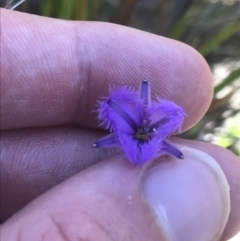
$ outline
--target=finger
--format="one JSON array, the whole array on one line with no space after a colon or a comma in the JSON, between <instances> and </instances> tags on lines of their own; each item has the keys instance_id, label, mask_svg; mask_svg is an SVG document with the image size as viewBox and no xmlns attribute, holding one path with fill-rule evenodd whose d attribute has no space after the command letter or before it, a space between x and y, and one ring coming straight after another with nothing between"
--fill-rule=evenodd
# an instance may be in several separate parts
<instances>
[{"instance_id":1,"label":"finger","mask_svg":"<svg viewBox=\"0 0 240 241\"><path fill-rule=\"evenodd\" d=\"M148 79L152 85L153 97L157 96L173 101L183 107L187 116L182 130L189 128L203 116L209 106L212 96L212 88L211 73L204 59L192 48L182 43L148 33L121 26L106 23L74 22L56 20L4 10L1 10L2 18L1 41L1 93L2 129L25 127L56 125L72 123L90 127L97 127L96 113L91 111L96 110L96 102L100 96L107 96L109 84L128 85L138 88L140 82L144 79Z\"/></svg>"},{"instance_id":2,"label":"finger","mask_svg":"<svg viewBox=\"0 0 240 241\"><path fill-rule=\"evenodd\" d=\"M27 241L35 239L58 240L123 240L159 240L166 241L175 240L184 241L188 240L203 241L218 240L223 230L229 214L229 188L224 174L214 159L205 153L185 146L182 150L185 154L185 160L180 160L170 157L165 157L158 161L138 167L134 166L119 156L110 159L99 163L87 169L51 190L37 199L5 223L2 227L2 238L6 241L23 239Z\"/></svg>"},{"instance_id":3,"label":"finger","mask_svg":"<svg viewBox=\"0 0 240 241\"><path fill-rule=\"evenodd\" d=\"M71 128L61 129L57 128L42 128L38 130L31 130L29 129L17 132L7 131L2 135L1 142L2 151L1 156L1 188L3 195L1 195L1 219L2 221L9 217L35 198L50 188L76 173L105 157L112 155L114 151L109 149L93 150L91 145L95 139L104 134L96 133L89 130L84 130ZM238 158L228 151L219 147L207 143L190 141L174 138L174 141L184 145L200 149L214 157L219 163L227 176L231 189L231 206L232 208L226 232L226 237L230 237L240 229L240 218L239 208L240 202L239 198L240 188L240 163Z\"/></svg>"},{"instance_id":4,"label":"finger","mask_svg":"<svg viewBox=\"0 0 240 241\"><path fill-rule=\"evenodd\" d=\"M1 192L5 194L0 196L1 200L0 213L0 219L2 223L5 220L35 198L57 184L89 166L117 152L110 149L94 149L92 145L96 139L104 135L104 133L90 130L70 127L65 127L53 127L24 129L3 131L0 138L1 154L0 165L1 163L1 179L0 186Z\"/></svg>"}]
</instances>

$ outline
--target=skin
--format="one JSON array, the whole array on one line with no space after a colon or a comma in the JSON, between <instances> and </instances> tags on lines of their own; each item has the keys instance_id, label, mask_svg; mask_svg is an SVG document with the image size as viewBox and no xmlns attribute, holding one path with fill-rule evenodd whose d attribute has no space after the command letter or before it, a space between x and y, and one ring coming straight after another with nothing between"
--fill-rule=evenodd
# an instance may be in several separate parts
<instances>
[{"instance_id":1,"label":"skin","mask_svg":"<svg viewBox=\"0 0 240 241\"><path fill-rule=\"evenodd\" d=\"M126 219L130 212L123 208L118 195L113 195L112 186L105 183L104 175L110 171L117 181L116 186L120 193L127 193L129 187L132 191L136 188L123 182L132 176L137 180L140 171L120 156L112 156L113 150L92 150L92 142L106 134L98 126L94 110L99 96L107 96L109 85L128 85L137 88L142 79L148 79L151 83L153 97L157 95L164 99L168 99L183 107L187 115L182 130L187 130L200 120L207 110L212 98L213 86L211 73L207 64L200 54L190 47L179 42L137 30L107 23L72 22L34 16L1 9L1 185L1 217L4 240L32 240L36 237L40 240L72 240L77 237L81 240L164 240L164 234L156 226L155 221L149 213L148 207L141 202L136 201L135 211ZM229 151L211 144L173 138L175 142L204 151L216 159L227 177L231 191L231 213L221 240L227 240L240 230L240 163L238 158ZM92 200L93 194L109 212L102 212ZM125 235L119 231L124 228L129 231ZM125 172L123 181L120 177ZM129 230L128 226L135 227Z\"/></svg>"}]
</instances>

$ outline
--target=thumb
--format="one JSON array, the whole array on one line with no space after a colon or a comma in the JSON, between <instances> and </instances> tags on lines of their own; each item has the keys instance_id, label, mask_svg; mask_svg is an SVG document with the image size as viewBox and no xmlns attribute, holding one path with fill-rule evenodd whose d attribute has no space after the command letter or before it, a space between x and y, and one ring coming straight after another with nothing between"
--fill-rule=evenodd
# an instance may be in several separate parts
<instances>
[{"instance_id":1,"label":"thumb","mask_svg":"<svg viewBox=\"0 0 240 241\"><path fill-rule=\"evenodd\" d=\"M212 157L201 151L183 146L182 151L186 157L183 161L168 156L142 166L134 166L120 156L116 156L101 162L85 170L52 189L32 202L25 208L2 225L2 240L8 241L23 240L82 240L119 241L125 240L148 241L160 240L165 241L212 241L219 240L227 221L230 207L229 188L227 181L220 167Z\"/></svg>"}]
</instances>

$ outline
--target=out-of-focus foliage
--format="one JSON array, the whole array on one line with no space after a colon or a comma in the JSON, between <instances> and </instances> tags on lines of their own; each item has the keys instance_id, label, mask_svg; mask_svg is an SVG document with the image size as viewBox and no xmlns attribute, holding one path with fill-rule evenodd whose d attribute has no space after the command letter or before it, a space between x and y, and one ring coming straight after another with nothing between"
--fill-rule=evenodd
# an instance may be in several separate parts
<instances>
[{"instance_id":1,"label":"out-of-focus foliage","mask_svg":"<svg viewBox=\"0 0 240 241\"><path fill-rule=\"evenodd\" d=\"M214 93L216 94L225 87L229 85L234 81L238 79L239 79L240 75L240 68L236 68L238 69L232 71L223 81L214 88Z\"/></svg>"},{"instance_id":2,"label":"out-of-focus foliage","mask_svg":"<svg viewBox=\"0 0 240 241\"><path fill-rule=\"evenodd\" d=\"M240 134L240 113L236 113L233 117L228 118L228 119L225 124L225 126L217 129L216 132L217 132L216 135L217 136L216 140L216 144L231 149L235 152L240 156L240 149L235 147L239 147L240 146L240 142L239 138Z\"/></svg>"},{"instance_id":3,"label":"out-of-focus foliage","mask_svg":"<svg viewBox=\"0 0 240 241\"><path fill-rule=\"evenodd\" d=\"M204 118L194 127L180 136L187 138L210 141L231 149L240 156L240 65L240 0L134 0L27 0L22 6L22 10L37 14L56 18L76 20L92 20L112 22L133 27L179 40L188 44L195 48L204 56L212 70L215 82L214 98L210 107Z\"/></svg>"}]
</instances>

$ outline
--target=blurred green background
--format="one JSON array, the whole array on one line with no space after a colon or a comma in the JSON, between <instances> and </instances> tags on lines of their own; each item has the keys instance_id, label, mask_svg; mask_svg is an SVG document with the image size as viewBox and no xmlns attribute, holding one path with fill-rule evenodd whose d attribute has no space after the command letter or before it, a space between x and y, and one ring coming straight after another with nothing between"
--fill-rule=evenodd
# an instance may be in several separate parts
<instances>
[{"instance_id":1,"label":"blurred green background","mask_svg":"<svg viewBox=\"0 0 240 241\"><path fill-rule=\"evenodd\" d=\"M215 87L214 96L212 103L208 111L202 120L194 127L180 136L191 139L207 141L220 145L231 150L240 157L240 0L129 0L27 0L17 7L17 10L56 18L75 20L104 21L125 25L140 29L160 35L176 39L190 45L199 51L205 58L211 68L213 74ZM1 0L1 6L5 7L6 1ZM10 5L14 5L17 1L8 1Z\"/></svg>"}]
</instances>

